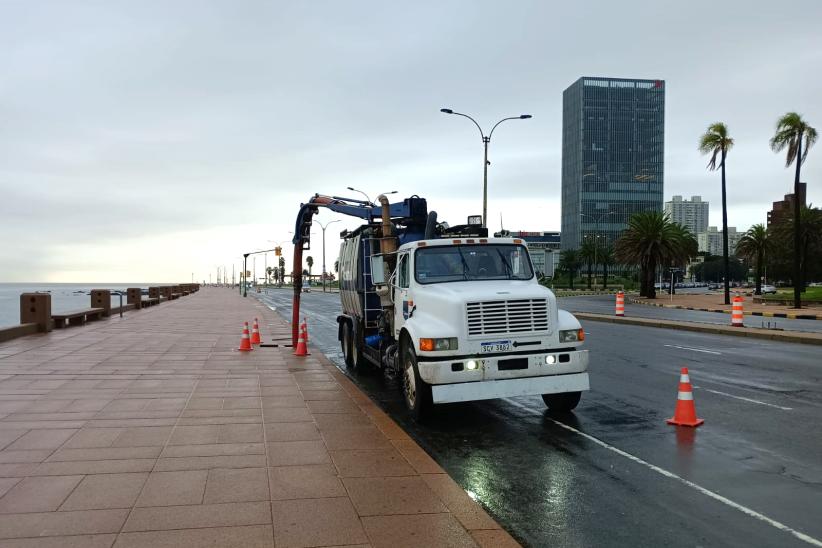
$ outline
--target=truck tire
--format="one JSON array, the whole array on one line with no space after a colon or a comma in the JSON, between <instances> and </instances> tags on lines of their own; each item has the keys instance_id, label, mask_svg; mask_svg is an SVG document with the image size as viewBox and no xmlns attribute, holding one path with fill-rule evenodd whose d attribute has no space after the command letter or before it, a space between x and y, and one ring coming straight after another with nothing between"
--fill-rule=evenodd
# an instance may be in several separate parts
<instances>
[{"instance_id":1,"label":"truck tire","mask_svg":"<svg viewBox=\"0 0 822 548\"><path fill-rule=\"evenodd\" d=\"M402 370L403 380L402 385L403 397L407 407L415 420L424 420L429 414L433 405L430 385L421 379L418 368L416 355L412 344L403 344Z\"/></svg>"},{"instance_id":2,"label":"truck tire","mask_svg":"<svg viewBox=\"0 0 822 548\"><path fill-rule=\"evenodd\" d=\"M581 392L574 392L551 394L543 394L542 398L549 410L559 412L568 412L576 408L581 398Z\"/></svg>"},{"instance_id":3,"label":"truck tire","mask_svg":"<svg viewBox=\"0 0 822 548\"><path fill-rule=\"evenodd\" d=\"M347 367L353 367L352 354L352 333L351 324L348 322L343 322L340 342L344 361Z\"/></svg>"},{"instance_id":4,"label":"truck tire","mask_svg":"<svg viewBox=\"0 0 822 548\"><path fill-rule=\"evenodd\" d=\"M351 348L351 368L359 372L365 372L370 364L363 355L359 342L356 337L352 336L350 350Z\"/></svg>"}]
</instances>

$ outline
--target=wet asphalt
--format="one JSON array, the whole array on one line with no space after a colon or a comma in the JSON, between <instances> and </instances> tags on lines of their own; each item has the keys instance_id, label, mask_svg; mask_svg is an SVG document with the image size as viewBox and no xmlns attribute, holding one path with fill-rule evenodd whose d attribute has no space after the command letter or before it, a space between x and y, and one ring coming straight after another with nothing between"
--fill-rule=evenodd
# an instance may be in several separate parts
<instances>
[{"instance_id":1,"label":"wet asphalt","mask_svg":"<svg viewBox=\"0 0 822 548\"><path fill-rule=\"evenodd\" d=\"M426 424L417 424L406 414L396 381L377 373L347 374L510 532L526 546L795 546L822 545L822 384L822 352L819 347L597 322L584 322L591 359L591 389L573 414L551 415L537 396L441 406ZM308 318L311 341L345 372L336 337L337 294L303 293L302 312ZM675 405L679 368L689 366L698 415L707 422L697 430L666 425ZM291 291L282 289L258 297L290 319ZM577 302L588 297L561 300L571 310Z\"/></svg>"},{"instance_id":2,"label":"wet asphalt","mask_svg":"<svg viewBox=\"0 0 822 548\"><path fill-rule=\"evenodd\" d=\"M625 316L657 319L691 321L691 322L729 325L731 316L725 313L707 312L692 310L675 309L633 304L625 302ZM822 320L796 320L748 315L745 315L743 320L744 326L751 327L813 332L822 332ZM560 306L572 311L610 314L614 313L615 299L614 295L593 295L589 296L570 297L558 299ZM659 297L659 304L665 304L665 300Z\"/></svg>"}]
</instances>

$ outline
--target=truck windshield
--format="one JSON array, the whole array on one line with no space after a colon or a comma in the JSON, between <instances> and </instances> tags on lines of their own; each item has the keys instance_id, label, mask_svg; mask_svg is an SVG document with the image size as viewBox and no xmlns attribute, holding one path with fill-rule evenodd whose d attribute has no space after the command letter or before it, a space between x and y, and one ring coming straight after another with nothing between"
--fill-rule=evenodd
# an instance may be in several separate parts
<instances>
[{"instance_id":1,"label":"truck windshield","mask_svg":"<svg viewBox=\"0 0 822 548\"><path fill-rule=\"evenodd\" d=\"M462 281L485 280L527 280L533 278L533 270L525 246L508 244L483 244L481 245L460 245L434 246L416 249L415 258L415 277L417 282L423 284Z\"/></svg>"}]
</instances>

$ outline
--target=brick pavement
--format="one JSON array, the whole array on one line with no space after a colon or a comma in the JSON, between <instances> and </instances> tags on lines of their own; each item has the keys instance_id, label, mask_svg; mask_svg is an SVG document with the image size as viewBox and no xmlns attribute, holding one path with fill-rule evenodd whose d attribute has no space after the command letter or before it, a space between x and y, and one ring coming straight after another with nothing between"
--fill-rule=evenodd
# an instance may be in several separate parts
<instances>
[{"instance_id":1,"label":"brick pavement","mask_svg":"<svg viewBox=\"0 0 822 548\"><path fill-rule=\"evenodd\" d=\"M264 343L289 343L288 325L255 299L244 299L227 289L205 288L193 296L79 328L17 339L0 345L0 547L58 547L107 548L224 546L229 547L380 546L513 546L517 545L413 440L320 354L295 359L288 348L260 348L250 353L236 352L242 323L258 316Z\"/></svg>"}]
</instances>

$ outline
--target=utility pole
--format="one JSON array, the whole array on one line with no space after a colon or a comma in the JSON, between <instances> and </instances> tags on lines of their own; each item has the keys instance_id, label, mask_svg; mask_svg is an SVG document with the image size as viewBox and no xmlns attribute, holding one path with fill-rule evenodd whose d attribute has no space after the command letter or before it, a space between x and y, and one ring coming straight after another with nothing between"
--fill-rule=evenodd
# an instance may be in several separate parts
<instances>
[{"instance_id":1,"label":"utility pole","mask_svg":"<svg viewBox=\"0 0 822 548\"><path fill-rule=\"evenodd\" d=\"M322 231L322 282L323 292L326 292L326 260L325 245L326 227L335 222L339 222L339 220L333 220L323 225L318 220L317 223L321 227Z\"/></svg>"}]
</instances>

